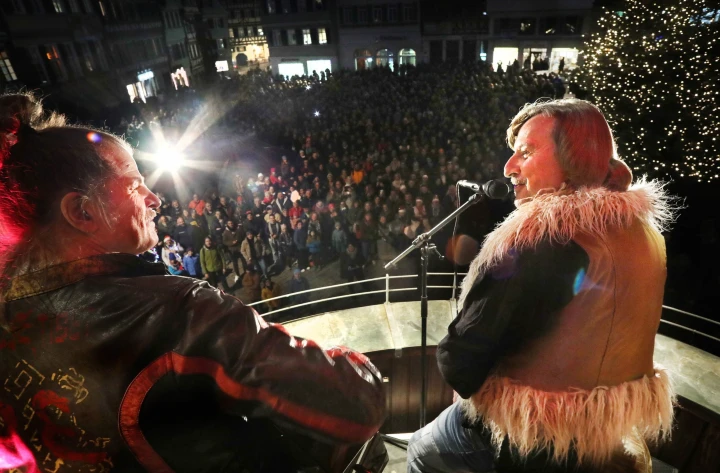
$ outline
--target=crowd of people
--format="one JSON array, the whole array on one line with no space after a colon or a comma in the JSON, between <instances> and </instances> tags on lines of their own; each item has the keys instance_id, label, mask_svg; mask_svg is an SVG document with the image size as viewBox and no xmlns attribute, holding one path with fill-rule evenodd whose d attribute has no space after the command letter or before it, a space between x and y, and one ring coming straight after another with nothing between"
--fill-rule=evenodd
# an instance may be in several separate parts
<instances>
[{"instance_id":1,"label":"crowd of people","mask_svg":"<svg viewBox=\"0 0 720 473\"><path fill-rule=\"evenodd\" d=\"M271 279L289 267L296 273L285 291L296 292L309 288L305 273L339 259L341 278L349 282L365 279L365 267L388 261L418 235L434 226L457 206L456 182L463 179L479 182L500 177L507 152L503 134L509 119L526 102L559 95L552 78L513 68L498 73L485 63L374 69L360 72L338 72L286 80L258 71L229 82L217 96L235 104L215 119L214 134L250 130L266 141L282 146L287 151L250 172L231 145L216 186L194 190L192 197L182 202L182 196L158 194L163 201L156 224L161 241L157 254L173 273L202 278L231 291L227 278L231 268L246 291L247 303L280 295L283 291ZM191 94L180 106L151 109L122 122L120 132L137 142L142 130L158 125L167 130L187 126L202 109L201 101ZM292 297L294 304L307 301L307 294ZM349 285L351 291L360 291L363 285ZM268 309L276 308L279 301L269 301Z\"/></svg>"}]
</instances>

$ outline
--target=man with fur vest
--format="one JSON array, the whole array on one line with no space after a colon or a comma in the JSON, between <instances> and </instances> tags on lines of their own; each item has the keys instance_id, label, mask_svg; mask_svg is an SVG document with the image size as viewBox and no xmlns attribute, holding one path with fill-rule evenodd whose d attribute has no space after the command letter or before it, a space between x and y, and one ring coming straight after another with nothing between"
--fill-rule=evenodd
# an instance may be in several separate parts
<instances>
[{"instance_id":1,"label":"man with fur vest","mask_svg":"<svg viewBox=\"0 0 720 473\"><path fill-rule=\"evenodd\" d=\"M458 400L431 423L412 435L408 452L408 472L484 471L621 472L647 471L651 462L645 441L668 437L671 429L674 396L666 372L653 364L654 339L660 320L666 274L666 254L662 232L673 216L661 184L641 180L632 185L632 172L617 156L611 130L599 109L585 101L571 99L527 104L510 123L507 142L514 151L503 171L513 181L516 209L485 240L481 250L471 263L458 303L459 313L438 346L437 359L442 376L456 392Z\"/></svg>"}]
</instances>

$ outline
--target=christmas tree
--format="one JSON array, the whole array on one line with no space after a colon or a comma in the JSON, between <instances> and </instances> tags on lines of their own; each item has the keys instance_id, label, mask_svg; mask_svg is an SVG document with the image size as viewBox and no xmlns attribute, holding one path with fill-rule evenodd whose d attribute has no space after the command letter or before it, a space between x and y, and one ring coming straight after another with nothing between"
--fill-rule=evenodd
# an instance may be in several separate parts
<instances>
[{"instance_id":1,"label":"christmas tree","mask_svg":"<svg viewBox=\"0 0 720 473\"><path fill-rule=\"evenodd\" d=\"M582 84L593 95L595 103L603 110L616 135L619 155L628 162L634 173L667 179L693 179L720 182L720 3L716 0L640 1L627 0L621 11L605 8L598 24L598 29L585 44Z\"/></svg>"}]
</instances>

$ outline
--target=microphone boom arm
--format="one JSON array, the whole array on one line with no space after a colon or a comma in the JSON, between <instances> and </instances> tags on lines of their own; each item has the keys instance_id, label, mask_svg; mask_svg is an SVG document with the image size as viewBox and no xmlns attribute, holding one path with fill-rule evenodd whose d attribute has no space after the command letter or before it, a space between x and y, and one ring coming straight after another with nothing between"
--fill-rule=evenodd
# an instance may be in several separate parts
<instances>
[{"instance_id":1,"label":"microphone boom arm","mask_svg":"<svg viewBox=\"0 0 720 473\"><path fill-rule=\"evenodd\" d=\"M394 269L397 265L397 263L403 259L414 250L429 242L432 237L443 228L470 207L479 201L482 196L479 192L471 195L468 200L435 226L427 232L420 235L413 240L412 244L395 258L384 266L385 270Z\"/></svg>"}]
</instances>

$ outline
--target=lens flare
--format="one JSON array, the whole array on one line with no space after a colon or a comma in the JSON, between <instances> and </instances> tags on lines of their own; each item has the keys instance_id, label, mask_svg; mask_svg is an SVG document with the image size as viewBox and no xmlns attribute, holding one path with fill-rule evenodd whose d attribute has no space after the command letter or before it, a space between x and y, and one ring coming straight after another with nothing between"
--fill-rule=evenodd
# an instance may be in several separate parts
<instances>
[{"instance_id":1,"label":"lens flare","mask_svg":"<svg viewBox=\"0 0 720 473\"><path fill-rule=\"evenodd\" d=\"M96 132L88 132L86 136L88 141L94 143L98 143L102 141L102 138L100 134Z\"/></svg>"},{"instance_id":2,"label":"lens flare","mask_svg":"<svg viewBox=\"0 0 720 473\"><path fill-rule=\"evenodd\" d=\"M586 272L584 268L582 268L577 272L573 285L573 294L576 295L579 293L582 288L583 283L585 278Z\"/></svg>"}]
</instances>

